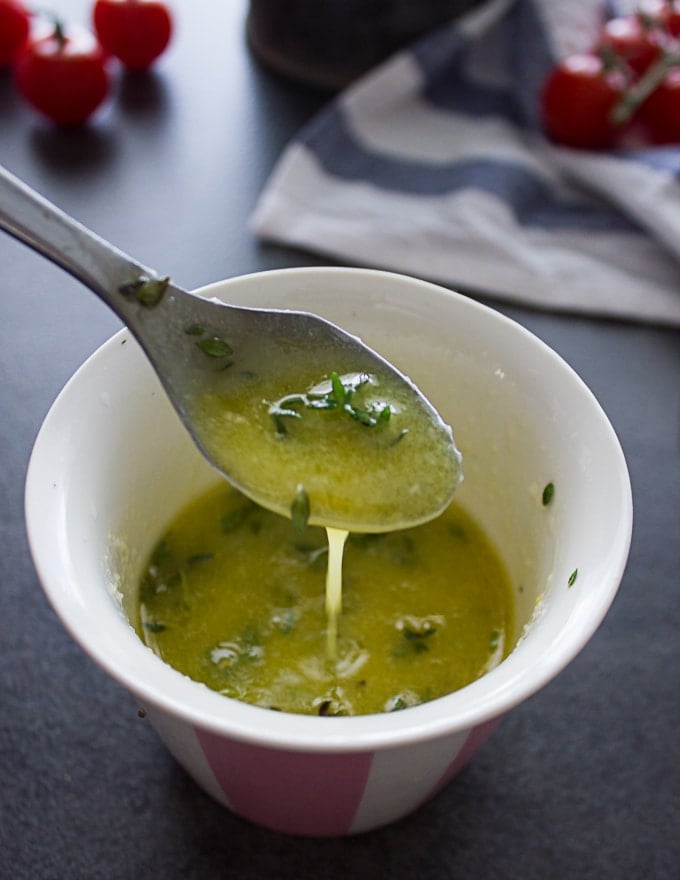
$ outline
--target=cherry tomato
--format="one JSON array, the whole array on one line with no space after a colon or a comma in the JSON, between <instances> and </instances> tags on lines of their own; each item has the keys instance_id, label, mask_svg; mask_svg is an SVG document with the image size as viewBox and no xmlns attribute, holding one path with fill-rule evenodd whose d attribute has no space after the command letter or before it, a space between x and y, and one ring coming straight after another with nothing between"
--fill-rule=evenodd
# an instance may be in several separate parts
<instances>
[{"instance_id":1,"label":"cherry tomato","mask_svg":"<svg viewBox=\"0 0 680 880\"><path fill-rule=\"evenodd\" d=\"M17 58L14 67L15 81L19 91L33 107L60 126L73 126L84 123L104 100L109 90L109 77L106 67L106 57L99 43L89 31L76 26L64 28L57 24L51 34L28 42Z\"/></svg>"},{"instance_id":2,"label":"cherry tomato","mask_svg":"<svg viewBox=\"0 0 680 880\"><path fill-rule=\"evenodd\" d=\"M93 11L93 19L95 31L102 46L112 55L118 58L126 68L140 70L150 67L166 48L172 35L172 18L167 6L159 0L96 0Z\"/></svg>"},{"instance_id":3,"label":"cherry tomato","mask_svg":"<svg viewBox=\"0 0 680 880\"><path fill-rule=\"evenodd\" d=\"M0 68L9 66L28 38L30 30L30 14L19 0L0 0Z\"/></svg>"},{"instance_id":4,"label":"cherry tomato","mask_svg":"<svg viewBox=\"0 0 680 880\"><path fill-rule=\"evenodd\" d=\"M653 140L658 144L680 143L680 66L671 69L659 86L647 99L640 110L640 118L647 128Z\"/></svg>"},{"instance_id":5,"label":"cherry tomato","mask_svg":"<svg viewBox=\"0 0 680 880\"><path fill-rule=\"evenodd\" d=\"M675 2L666 2L663 7L660 13L660 19L670 35L676 38L680 38L680 6Z\"/></svg>"},{"instance_id":6,"label":"cherry tomato","mask_svg":"<svg viewBox=\"0 0 680 880\"><path fill-rule=\"evenodd\" d=\"M593 54L575 54L568 57L553 69L544 86L541 99L541 106L544 128L551 138L567 146L586 149L596 149L611 146L618 134L618 128L610 120L610 114L626 88L626 81L619 71L608 71L600 56Z\"/></svg>"},{"instance_id":7,"label":"cherry tomato","mask_svg":"<svg viewBox=\"0 0 680 880\"><path fill-rule=\"evenodd\" d=\"M661 27L665 28L667 33L676 38L680 38L680 4L675 0L646 0L641 7L642 15L647 17L653 21L658 22Z\"/></svg>"},{"instance_id":8,"label":"cherry tomato","mask_svg":"<svg viewBox=\"0 0 680 880\"><path fill-rule=\"evenodd\" d=\"M604 49L626 62L635 75L639 77L660 57L663 51L663 31L643 15L630 15L611 19L603 25L600 35L599 44L600 50Z\"/></svg>"}]
</instances>

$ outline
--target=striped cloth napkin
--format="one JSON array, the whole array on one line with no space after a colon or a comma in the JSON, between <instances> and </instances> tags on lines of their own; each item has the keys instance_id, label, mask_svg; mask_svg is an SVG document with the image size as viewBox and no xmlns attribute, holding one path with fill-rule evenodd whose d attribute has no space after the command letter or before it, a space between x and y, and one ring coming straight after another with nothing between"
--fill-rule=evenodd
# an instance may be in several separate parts
<instances>
[{"instance_id":1,"label":"striped cloth napkin","mask_svg":"<svg viewBox=\"0 0 680 880\"><path fill-rule=\"evenodd\" d=\"M602 16L602 3L590 0L571 3L552 0L488 0L469 13L397 54L350 86L305 127L286 149L258 201L250 224L256 235L352 263L388 269L429 279L465 291L541 308L680 326L680 148L656 147L599 152L578 151L550 144L540 133L537 98L545 76L557 57L589 48Z\"/></svg>"}]
</instances>

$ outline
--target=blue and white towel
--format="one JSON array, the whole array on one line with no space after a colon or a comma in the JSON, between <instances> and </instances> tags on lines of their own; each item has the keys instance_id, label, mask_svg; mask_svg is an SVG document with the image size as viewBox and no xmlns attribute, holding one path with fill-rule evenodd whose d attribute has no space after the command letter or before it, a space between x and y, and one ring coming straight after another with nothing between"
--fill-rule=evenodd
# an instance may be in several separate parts
<instances>
[{"instance_id":1,"label":"blue and white towel","mask_svg":"<svg viewBox=\"0 0 680 880\"><path fill-rule=\"evenodd\" d=\"M593 0L489 0L461 19L429 35L353 84L305 127L285 151L262 194L252 219L252 229L262 238L288 244L356 264L389 269L433 280L454 288L548 309L617 317L680 326L680 148L652 148L594 153L556 147L541 136L537 100L543 80L556 58L590 47L602 13L602 4Z\"/></svg>"}]
</instances>

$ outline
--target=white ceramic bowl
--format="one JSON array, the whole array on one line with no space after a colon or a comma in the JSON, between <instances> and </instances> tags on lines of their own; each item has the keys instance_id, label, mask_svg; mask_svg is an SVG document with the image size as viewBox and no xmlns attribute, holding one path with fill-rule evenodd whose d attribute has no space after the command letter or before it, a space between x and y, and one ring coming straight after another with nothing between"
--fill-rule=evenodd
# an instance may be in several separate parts
<instances>
[{"instance_id":1,"label":"white ceramic bowl","mask_svg":"<svg viewBox=\"0 0 680 880\"><path fill-rule=\"evenodd\" d=\"M508 658L488 675L449 696L398 713L332 718L276 713L226 698L174 671L144 646L127 622L124 609L131 600L144 561L167 524L186 502L218 479L195 450L136 343L125 330L115 335L80 368L54 403L37 438L27 477L26 514L31 550L45 591L65 626L86 652L135 696L168 748L205 790L240 815L277 830L307 835L342 835L381 826L413 810L448 782L509 710L550 681L583 647L601 622L617 590L628 554L632 517L630 485L624 456L610 423L587 387L552 350L517 324L470 299L404 276L354 269L314 268L265 272L213 284L199 293L236 304L312 310L353 331L411 376L452 425L464 458L464 479L458 499L479 520L500 549L515 588L521 639ZM543 506L541 492L549 481L556 487L552 504Z\"/></svg>"}]
</instances>

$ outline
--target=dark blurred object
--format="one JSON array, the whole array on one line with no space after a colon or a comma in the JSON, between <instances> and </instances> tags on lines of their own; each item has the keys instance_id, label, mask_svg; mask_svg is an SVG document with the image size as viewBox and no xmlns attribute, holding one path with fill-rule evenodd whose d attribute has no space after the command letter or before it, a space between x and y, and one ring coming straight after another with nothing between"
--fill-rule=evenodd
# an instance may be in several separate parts
<instances>
[{"instance_id":1,"label":"dark blurred object","mask_svg":"<svg viewBox=\"0 0 680 880\"><path fill-rule=\"evenodd\" d=\"M247 28L248 39L255 54L264 64L286 77L326 90L337 91L396 51L434 28L458 17L484 0L250 0Z\"/></svg>"}]
</instances>

